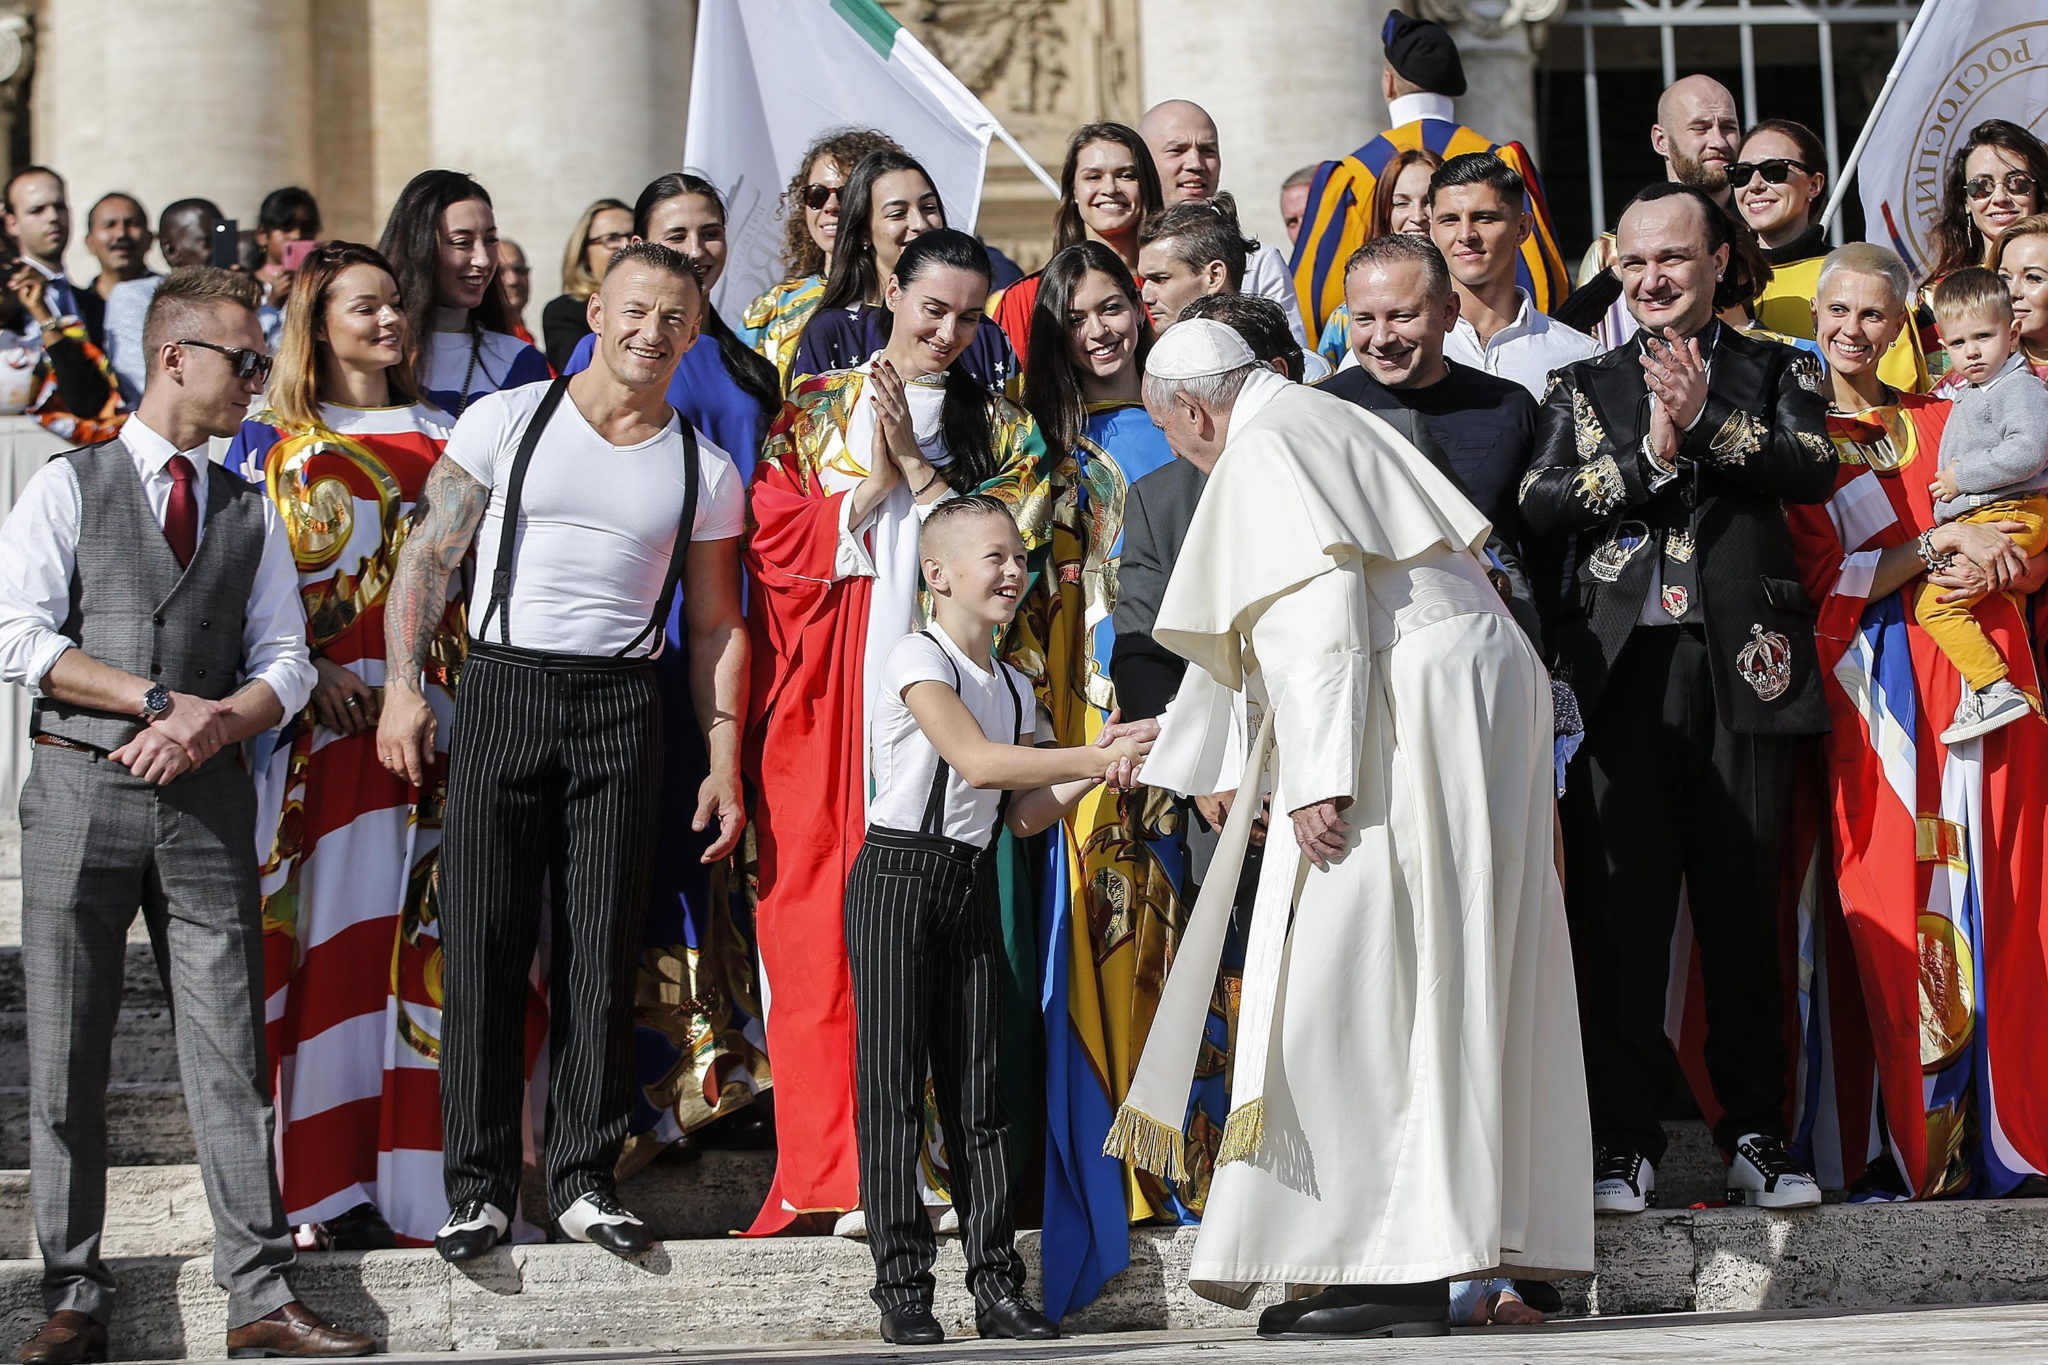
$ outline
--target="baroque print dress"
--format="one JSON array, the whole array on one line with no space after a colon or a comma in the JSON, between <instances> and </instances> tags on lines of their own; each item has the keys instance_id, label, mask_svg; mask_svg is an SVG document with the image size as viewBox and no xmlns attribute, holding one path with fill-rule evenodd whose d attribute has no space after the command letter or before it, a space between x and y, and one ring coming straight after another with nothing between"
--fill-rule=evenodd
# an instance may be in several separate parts
<instances>
[{"instance_id":1,"label":"baroque print dress","mask_svg":"<svg viewBox=\"0 0 2048 1365\"><path fill-rule=\"evenodd\" d=\"M274 1067L280 1186L291 1223L375 1224L364 1205L382 1217L400 1245L428 1243L445 1217L438 1067L442 991L435 888L452 690L462 654L463 624L456 584L431 648L423 689L439 720L439 745L426 788L415 790L377 761L374 726L343 735L318 722L312 707L289 720L255 755L269 1053ZM452 426L444 413L424 405L367 409L322 405L317 424L293 428L267 411L246 423L230 449L228 464L262 486L279 510L292 542L313 653L378 689L385 679L385 599L411 513Z\"/></svg>"}]
</instances>

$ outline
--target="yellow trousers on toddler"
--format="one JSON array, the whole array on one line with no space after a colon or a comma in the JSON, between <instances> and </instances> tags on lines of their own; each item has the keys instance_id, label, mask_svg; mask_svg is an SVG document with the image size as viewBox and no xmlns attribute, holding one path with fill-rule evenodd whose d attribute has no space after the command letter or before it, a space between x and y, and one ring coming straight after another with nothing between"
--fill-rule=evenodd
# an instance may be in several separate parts
<instances>
[{"instance_id":1,"label":"yellow trousers on toddler","mask_svg":"<svg viewBox=\"0 0 2048 1365\"><path fill-rule=\"evenodd\" d=\"M1977 621L1974 604L1939 602L1946 590L1927 580L1919 588L1915 604L1915 617L1973 690L1980 691L2007 677L2010 668ZM2029 557L2048 547L2048 495L2031 495L1990 503L1955 520L1994 527L1999 522L2024 523L2025 529L2011 534L2011 539Z\"/></svg>"}]
</instances>

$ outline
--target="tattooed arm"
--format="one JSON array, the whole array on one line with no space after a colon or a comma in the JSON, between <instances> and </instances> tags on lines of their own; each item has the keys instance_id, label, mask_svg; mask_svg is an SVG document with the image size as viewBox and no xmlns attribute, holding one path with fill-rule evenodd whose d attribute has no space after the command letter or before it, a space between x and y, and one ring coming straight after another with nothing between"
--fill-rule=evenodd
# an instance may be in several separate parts
<instances>
[{"instance_id":1,"label":"tattooed arm","mask_svg":"<svg viewBox=\"0 0 2048 1365\"><path fill-rule=\"evenodd\" d=\"M452 459L438 459L429 475L400 554L386 603L387 678L376 743L383 766L418 786L425 784L435 745L436 720L420 685L433 637L447 610L449 579L468 552L489 502L490 490Z\"/></svg>"}]
</instances>

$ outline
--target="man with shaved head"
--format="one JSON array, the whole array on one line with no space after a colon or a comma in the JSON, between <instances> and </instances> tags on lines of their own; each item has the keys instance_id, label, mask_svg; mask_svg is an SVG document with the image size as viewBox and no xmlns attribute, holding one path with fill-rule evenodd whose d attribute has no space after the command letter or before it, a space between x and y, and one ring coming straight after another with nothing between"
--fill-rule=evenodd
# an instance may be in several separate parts
<instances>
[{"instance_id":1,"label":"man with shaved head","mask_svg":"<svg viewBox=\"0 0 2048 1365\"><path fill-rule=\"evenodd\" d=\"M1742 130L1732 94L1721 83L1706 75L1694 74L1681 78L1661 94L1657 107L1657 120L1651 131L1652 145L1665 162L1667 180L1696 186L1726 206L1732 198L1726 170L1735 160Z\"/></svg>"},{"instance_id":2,"label":"man with shaved head","mask_svg":"<svg viewBox=\"0 0 2048 1365\"><path fill-rule=\"evenodd\" d=\"M1220 176L1220 145L1215 122L1202 107L1187 100L1171 99L1154 106L1141 117L1138 130L1154 156L1164 203L1167 208L1189 201L1210 201L1217 195ZM1253 242L1248 252L1242 283L1242 291L1274 300L1287 314L1290 327L1305 346L1309 344L1285 258L1273 245Z\"/></svg>"}]
</instances>

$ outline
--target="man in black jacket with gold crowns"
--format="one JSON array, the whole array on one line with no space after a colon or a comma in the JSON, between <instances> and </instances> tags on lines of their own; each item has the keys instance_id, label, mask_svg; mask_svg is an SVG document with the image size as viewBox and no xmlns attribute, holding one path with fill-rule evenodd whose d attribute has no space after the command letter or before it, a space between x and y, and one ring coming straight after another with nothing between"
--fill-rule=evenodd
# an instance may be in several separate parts
<instances>
[{"instance_id":1,"label":"man in black jacket with gold crowns","mask_svg":"<svg viewBox=\"0 0 2048 1365\"><path fill-rule=\"evenodd\" d=\"M1717 311L1754 297L1762 258L1735 241L1732 221L1699 190L1669 182L1642 191L1621 216L1616 271L1641 332L1627 344L1553 374L1540 417L1537 454L1520 487L1520 506L1532 534L1570 537L1570 588L1550 628L1553 666L1575 689L1586 720L1586 744L1570 772L1564 811L1568 903L1572 915L1596 1145L1595 1209L1634 1213L1655 1202L1655 1167L1666 1145L1656 1106L1668 1054L1664 1025L1671 944L1681 892L1689 905L1706 991L1706 1064L1721 1114L1714 1135L1728 1162L1729 1202L1783 1208L1819 1203L1818 1186L1786 1150L1786 1069L1776 929L1782 831L1800 738L1828 729L1813 633L1814 608L1799 583L1782 503L1823 503L1833 492L1837 459L1825 432L1819 368L1812 356L1719 323Z\"/></svg>"}]
</instances>

